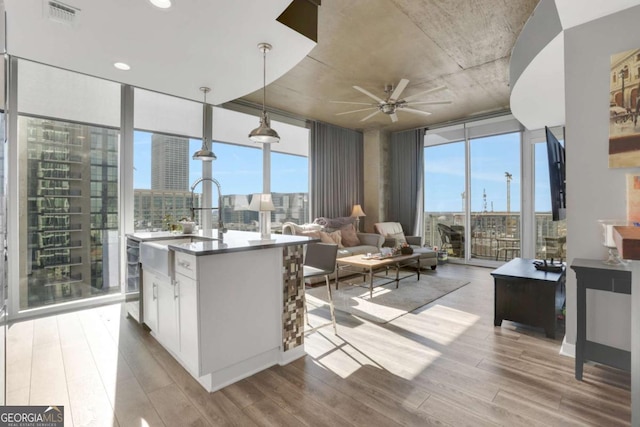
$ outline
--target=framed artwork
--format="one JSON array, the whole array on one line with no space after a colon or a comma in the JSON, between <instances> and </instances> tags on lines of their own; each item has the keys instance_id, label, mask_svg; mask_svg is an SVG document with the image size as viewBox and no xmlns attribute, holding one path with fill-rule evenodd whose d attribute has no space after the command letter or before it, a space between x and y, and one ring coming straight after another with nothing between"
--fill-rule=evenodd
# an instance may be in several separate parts
<instances>
[{"instance_id":1,"label":"framed artwork","mask_svg":"<svg viewBox=\"0 0 640 427\"><path fill-rule=\"evenodd\" d=\"M609 168L640 167L640 48L627 51L611 55L609 110Z\"/></svg>"}]
</instances>

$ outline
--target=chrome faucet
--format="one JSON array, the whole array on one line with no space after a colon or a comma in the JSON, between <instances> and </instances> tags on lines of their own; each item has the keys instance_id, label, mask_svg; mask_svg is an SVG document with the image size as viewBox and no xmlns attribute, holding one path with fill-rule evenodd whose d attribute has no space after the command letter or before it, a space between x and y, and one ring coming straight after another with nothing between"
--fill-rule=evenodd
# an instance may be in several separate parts
<instances>
[{"instance_id":1,"label":"chrome faucet","mask_svg":"<svg viewBox=\"0 0 640 427\"><path fill-rule=\"evenodd\" d=\"M222 211L223 201L220 183L216 179L207 177L201 177L194 182L190 188L191 191L190 208L192 220L195 221L195 209L202 210L206 208L194 208L194 190L197 185L204 181L209 181L215 184L218 194L218 240L223 241L223 234L227 231L224 227L222 215L223 213Z\"/></svg>"}]
</instances>

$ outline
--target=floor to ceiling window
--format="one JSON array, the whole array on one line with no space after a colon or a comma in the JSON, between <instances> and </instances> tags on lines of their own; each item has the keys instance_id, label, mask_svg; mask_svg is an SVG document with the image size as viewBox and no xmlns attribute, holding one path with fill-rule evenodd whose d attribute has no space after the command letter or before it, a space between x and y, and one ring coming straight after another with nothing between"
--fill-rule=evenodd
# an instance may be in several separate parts
<instances>
[{"instance_id":1,"label":"floor to ceiling window","mask_svg":"<svg viewBox=\"0 0 640 427\"><path fill-rule=\"evenodd\" d=\"M461 141L426 147L424 152L425 172L425 243L448 252L448 256L455 258L464 258L464 236L466 204L465 199L465 181L466 177L465 158L465 141Z\"/></svg>"},{"instance_id":2,"label":"floor to ceiling window","mask_svg":"<svg viewBox=\"0 0 640 427\"><path fill-rule=\"evenodd\" d=\"M20 310L52 305L122 292L119 277L119 182L118 178L119 134L118 124L120 85L26 61L18 61L18 131L20 183L20 272L19 301Z\"/></svg>"},{"instance_id":3,"label":"floor to ceiling window","mask_svg":"<svg viewBox=\"0 0 640 427\"><path fill-rule=\"evenodd\" d=\"M471 228L470 232L471 258L502 260L509 260L520 255L520 154L521 132L482 137L470 140L470 169L471 187L470 196Z\"/></svg>"},{"instance_id":4,"label":"floor to ceiling window","mask_svg":"<svg viewBox=\"0 0 640 427\"><path fill-rule=\"evenodd\" d=\"M509 115L430 130L426 132L424 153L425 171L425 210L424 237L426 243L445 251L449 258L485 262L505 261L521 255L520 222L520 191L522 181L520 167L521 125Z\"/></svg>"}]
</instances>

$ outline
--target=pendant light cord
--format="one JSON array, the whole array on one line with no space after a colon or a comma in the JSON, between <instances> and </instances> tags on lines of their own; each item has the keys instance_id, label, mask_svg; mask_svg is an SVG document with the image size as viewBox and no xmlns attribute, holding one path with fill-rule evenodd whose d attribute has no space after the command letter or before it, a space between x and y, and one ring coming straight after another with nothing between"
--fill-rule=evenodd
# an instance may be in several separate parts
<instances>
[{"instance_id":1,"label":"pendant light cord","mask_svg":"<svg viewBox=\"0 0 640 427\"><path fill-rule=\"evenodd\" d=\"M266 115L266 51L267 51L266 47L262 49L263 53L263 115Z\"/></svg>"}]
</instances>

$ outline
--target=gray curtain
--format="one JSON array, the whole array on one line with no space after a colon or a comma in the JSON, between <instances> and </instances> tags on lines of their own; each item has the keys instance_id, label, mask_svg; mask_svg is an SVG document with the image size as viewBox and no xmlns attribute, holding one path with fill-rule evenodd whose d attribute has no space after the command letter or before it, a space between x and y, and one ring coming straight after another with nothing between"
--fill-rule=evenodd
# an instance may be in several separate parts
<instances>
[{"instance_id":1,"label":"gray curtain","mask_svg":"<svg viewBox=\"0 0 640 427\"><path fill-rule=\"evenodd\" d=\"M423 219L424 215L423 208L424 158L424 129L391 133L390 160L390 197L387 215L388 220L400 222L406 235L421 235L423 231Z\"/></svg>"},{"instance_id":2,"label":"gray curtain","mask_svg":"<svg viewBox=\"0 0 640 427\"><path fill-rule=\"evenodd\" d=\"M363 137L362 133L318 122L312 122L310 136L310 148L309 152L311 181L310 186L311 197L310 209L312 218L323 217L332 218L350 216L353 204L363 204L364 187L363 182Z\"/></svg>"}]
</instances>

